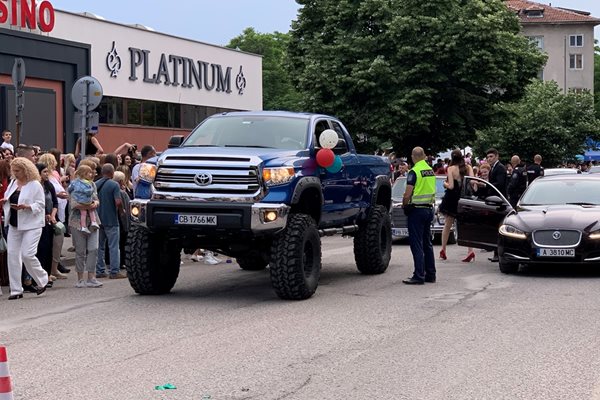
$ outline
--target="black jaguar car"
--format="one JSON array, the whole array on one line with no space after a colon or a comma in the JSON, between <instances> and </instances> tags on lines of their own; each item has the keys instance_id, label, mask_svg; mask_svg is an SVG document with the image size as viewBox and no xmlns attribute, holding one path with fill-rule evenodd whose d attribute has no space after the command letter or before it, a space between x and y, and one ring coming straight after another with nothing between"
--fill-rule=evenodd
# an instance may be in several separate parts
<instances>
[{"instance_id":1,"label":"black jaguar car","mask_svg":"<svg viewBox=\"0 0 600 400\"><path fill-rule=\"evenodd\" d=\"M517 273L520 264L595 264L600 266L600 176L588 175L563 175L539 178L532 183L523 195L514 210L494 186L477 178L467 177L463 189L459 203L457 220L460 245L498 250L500 270L504 273Z\"/></svg>"}]
</instances>

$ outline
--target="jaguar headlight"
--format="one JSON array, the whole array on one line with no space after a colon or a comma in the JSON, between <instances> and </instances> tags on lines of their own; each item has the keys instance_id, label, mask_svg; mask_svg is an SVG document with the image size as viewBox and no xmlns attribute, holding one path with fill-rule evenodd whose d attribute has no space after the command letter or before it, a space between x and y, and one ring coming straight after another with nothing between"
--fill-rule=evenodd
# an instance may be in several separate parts
<instances>
[{"instance_id":1,"label":"jaguar headlight","mask_svg":"<svg viewBox=\"0 0 600 400\"><path fill-rule=\"evenodd\" d=\"M526 239L526 235L524 231L520 230L515 227L511 225L504 224L500 226L499 231L501 235L517 239Z\"/></svg>"},{"instance_id":2,"label":"jaguar headlight","mask_svg":"<svg viewBox=\"0 0 600 400\"><path fill-rule=\"evenodd\" d=\"M600 230L596 230L596 231L590 233L589 236L590 239L595 240L600 239Z\"/></svg>"},{"instance_id":3,"label":"jaguar headlight","mask_svg":"<svg viewBox=\"0 0 600 400\"><path fill-rule=\"evenodd\" d=\"M295 171L293 167L281 167L277 168L264 168L262 174L264 182L269 186L279 185L284 184L289 182L293 179L295 175Z\"/></svg>"},{"instance_id":4,"label":"jaguar headlight","mask_svg":"<svg viewBox=\"0 0 600 400\"><path fill-rule=\"evenodd\" d=\"M148 163L144 163L140 166L139 177L140 179L148 183L153 183L156 177L157 170L157 166L153 164Z\"/></svg>"}]
</instances>

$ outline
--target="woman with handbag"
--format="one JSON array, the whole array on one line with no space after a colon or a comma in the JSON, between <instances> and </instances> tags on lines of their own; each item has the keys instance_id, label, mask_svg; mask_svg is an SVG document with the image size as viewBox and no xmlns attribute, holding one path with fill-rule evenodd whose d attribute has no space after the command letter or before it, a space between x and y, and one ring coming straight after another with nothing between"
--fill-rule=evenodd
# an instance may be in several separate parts
<instances>
[{"instance_id":1,"label":"woman with handbag","mask_svg":"<svg viewBox=\"0 0 600 400\"><path fill-rule=\"evenodd\" d=\"M38 286L36 293L40 295L45 292L48 281L48 274L43 269L39 261L35 256L42 229L45 225L45 201L44 190L40 182L40 176L34 164L27 159L19 157L11 162L11 172L15 179L9 184L4 197L0 201L4 209L5 225L10 226L7 239L8 267L11 293L9 300L21 299L23 295L23 289L21 280L22 270L22 264L24 264L28 273L32 276Z\"/></svg>"}]
</instances>

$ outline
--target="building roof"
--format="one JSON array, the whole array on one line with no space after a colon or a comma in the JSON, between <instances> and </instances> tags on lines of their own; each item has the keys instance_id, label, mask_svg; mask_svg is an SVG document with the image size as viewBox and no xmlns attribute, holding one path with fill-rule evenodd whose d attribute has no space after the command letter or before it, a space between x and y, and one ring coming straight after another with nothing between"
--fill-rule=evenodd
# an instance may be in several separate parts
<instances>
[{"instance_id":1,"label":"building roof","mask_svg":"<svg viewBox=\"0 0 600 400\"><path fill-rule=\"evenodd\" d=\"M542 24L546 23L553 24L589 24L596 25L600 24L600 19L591 16L589 12L550 6L551 5L524 0L505 0L506 5L517 14L522 24Z\"/></svg>"}]
</instances>

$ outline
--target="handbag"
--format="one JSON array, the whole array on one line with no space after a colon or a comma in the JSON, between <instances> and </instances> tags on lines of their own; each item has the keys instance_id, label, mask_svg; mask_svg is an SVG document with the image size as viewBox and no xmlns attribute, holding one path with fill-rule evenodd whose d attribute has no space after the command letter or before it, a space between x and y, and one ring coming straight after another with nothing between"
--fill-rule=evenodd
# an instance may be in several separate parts
<instances>
[{"instance_id":1,"label":"handbag","mask_svg":"<svg viewBox=\"0 0 600 400\"><path fill-rule=\"evenodd\" d=\"M62 234L63 234L66 232L66 228L64 224L60 221L57 222L57 223L53 225L54 233L54 235L59 236Z\"/></svg>"}]
</instances>

